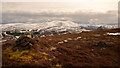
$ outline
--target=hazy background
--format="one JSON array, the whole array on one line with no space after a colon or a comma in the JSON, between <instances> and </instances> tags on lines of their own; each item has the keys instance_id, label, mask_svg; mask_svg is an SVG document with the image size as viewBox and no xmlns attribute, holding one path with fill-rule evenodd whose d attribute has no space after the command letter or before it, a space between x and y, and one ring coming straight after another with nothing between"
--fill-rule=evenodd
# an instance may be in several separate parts
<instances>
[{"instance_id":1,"label":"hazy background","mask_svg":"<svg viewBox=\"0 0 120 68\"><path fill-rule=\"evenodd\" d=\"M2 3L2 22L3 24L12 23L29 23L27 22L35 23L39 23L51 21L72 21L76 23L85 24L117 24L118 22L118 0L105 0L107 1L99 0L90 0L92 1L84 0L86 1L80 0L62 0L59 2L60 0L55 0L57 1L52 0L49 2L51 0L44 0L47 2L42 1L42 0L39 2L38 0L34 0L37 2L32 2L33 0L30 0L31 2L23 2L19 0L16 0L16 2L13 0L4 0Z\"/></svg>"}]
</instances>

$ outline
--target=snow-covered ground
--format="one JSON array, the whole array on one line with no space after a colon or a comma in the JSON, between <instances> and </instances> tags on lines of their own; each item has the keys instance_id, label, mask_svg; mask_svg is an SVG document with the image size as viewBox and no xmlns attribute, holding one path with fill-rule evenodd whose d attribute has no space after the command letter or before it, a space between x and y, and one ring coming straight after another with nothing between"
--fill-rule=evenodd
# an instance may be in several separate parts
<instances>
[{"instance_id":1,"label":"snow-covered ground","mask_svg":"<svg viewBox=\"0 0 120 68\"><path fill-rule=\"evenodd\" d=\"M38 32L42 33L49 32L49 33L53 32L60 33L60 32L67 33L77 32L80 33L78 32L93 30L98 29L113 28L117 28L117 25L95 25L85 24L81 24L75 23L71 21L52 21L50 22L36 23L18 23L6 24L2 24L1 29L2 27L2 31L17 31L21 32L21 30L32 31L32 30L36 30Z\"/></svg>"}]
</instances>

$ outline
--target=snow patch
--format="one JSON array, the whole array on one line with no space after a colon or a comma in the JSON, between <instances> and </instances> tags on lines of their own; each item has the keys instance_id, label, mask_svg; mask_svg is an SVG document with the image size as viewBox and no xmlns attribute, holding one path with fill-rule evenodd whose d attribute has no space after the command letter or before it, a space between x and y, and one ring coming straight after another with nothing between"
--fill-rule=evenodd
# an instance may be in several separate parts
<instances>
[{"instance_id":1,"label":"snow patch","mask_svg":"<svg viewBox=\"0 0 120 68\"><path fill-rule=\"evenodd\" d=\"M120 35L120 33L107 33L107 35L112 35L112 36L116 35Z\"/></svg>"}]
</instances>

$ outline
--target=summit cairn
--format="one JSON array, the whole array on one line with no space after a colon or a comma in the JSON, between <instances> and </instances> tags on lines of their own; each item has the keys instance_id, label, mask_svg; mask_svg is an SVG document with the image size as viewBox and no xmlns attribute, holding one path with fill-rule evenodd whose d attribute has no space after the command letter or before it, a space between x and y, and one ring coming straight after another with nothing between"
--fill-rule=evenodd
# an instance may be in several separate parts
<instances>
[{"instance_id":1,"label":"summit cairn","mask_svg":"<svg viewBox=\"0 0 120 68\"><path fill-rule=\"evenodd\" d=\"M13 48L14 51L21 51L26 50L30 50L35 49L33 50L38 50L39 46L40 48L39 42L40 42L38 37L32 34L24 34L24 35L17 39L16 43Z\"/></svg>"}]
</instances>

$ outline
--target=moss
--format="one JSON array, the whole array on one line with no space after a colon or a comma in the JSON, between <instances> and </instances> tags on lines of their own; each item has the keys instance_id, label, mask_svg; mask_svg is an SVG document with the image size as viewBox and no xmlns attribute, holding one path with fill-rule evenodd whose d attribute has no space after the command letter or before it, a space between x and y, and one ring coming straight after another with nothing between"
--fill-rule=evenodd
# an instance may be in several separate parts
<instances>
[{"instance_id":1,"label":"moss","mask_svg":"<svg viewBox=\"0 0 120 68\"><path fill-rule=\"evenodd\" d=\"M10 50L10 48L7 49L3 51L5 51L4 54L5 58L8 58L7 61L8 63L12 62L13 64L13 60L15 64L16 62L18 65L22 65L21 64L25 65L26 63L37 64L42 64L46 62L50 64L47 65L51 66L54 66L58 67L58 65L56 66L56 63L53 62L58 62L58 59L53 57L50 57L50 54L49 54L45 52L38 52L38 53L34 51L27 50L14 52L15 51ZM5 55L9 55L10 56L5 56ZM7 51L9 52L6 52ZM7 59L5 59L5 60L6 60ZM19 64L18 63L19 61Z\"/></svg>"}]
</instances>

